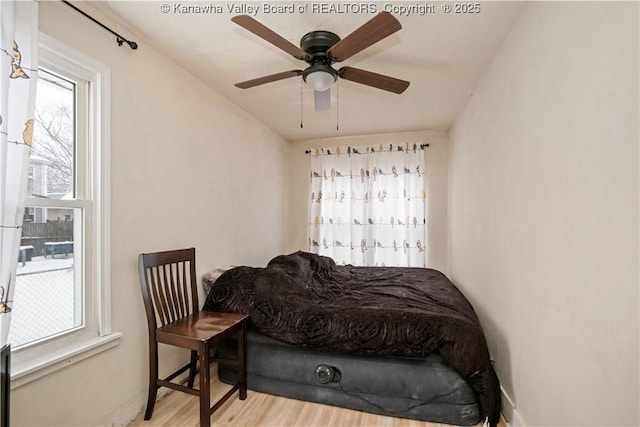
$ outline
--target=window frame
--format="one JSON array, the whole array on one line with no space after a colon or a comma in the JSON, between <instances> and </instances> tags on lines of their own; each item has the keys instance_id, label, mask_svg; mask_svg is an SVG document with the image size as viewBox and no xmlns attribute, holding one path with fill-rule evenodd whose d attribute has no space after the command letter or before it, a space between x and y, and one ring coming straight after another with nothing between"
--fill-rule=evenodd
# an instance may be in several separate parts
<instances>
[{"instance_id":1,"label":"window frame","mask_svg":"<svg viewBox=\"0 0 640 427\"><path fill-rule=\"evenodd\" d=\"M110 257L110 147L109 140L110 70L102 64L40 32L39 38L40 56L40 66L63 75L73 75L88 81L87 93L77 95L87 97L87 120L77 120L87 122L87 127L78 129L87 140L86 151L79 147L76 155L80 160L76 169L77 176L75 192L77 199L63 202L59 200L30 198L25 201L28 207L79 207L83 209L83 227L88 226L84 229L82 245L84 249L86 268L83 272L85 304L89 313L85 317L86 326L31 344L27 344L12 351L12 389L119 344L122 333L112 331L111 320Z\"/></svg>"}]
</instances>

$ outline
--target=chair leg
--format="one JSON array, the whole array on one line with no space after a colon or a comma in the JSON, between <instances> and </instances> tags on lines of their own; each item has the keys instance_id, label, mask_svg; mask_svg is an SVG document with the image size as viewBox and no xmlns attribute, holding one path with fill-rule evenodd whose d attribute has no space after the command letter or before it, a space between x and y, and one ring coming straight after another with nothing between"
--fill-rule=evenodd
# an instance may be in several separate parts
<instances>
[{"instance_id":1,"label":"chair leg","mask_svg":"<svg viewBox=\"0 0 640 427\"><path fill-rule=\"evenodd\" d=\"M199 376L200 420L200 427L210 427L211 410L210 401L210 371L209 360L210 362L209 348L205 345L201 345L198 353L199 357Z\"/></svg>"},{"instance_id":2,"label":"chair leg","mask_svg":"<svg viewBox=\"0 0 640 427\"><path fill-rule=\"evenodd\" d=\"M247 397L247 366L246 343L246 322L243 323L238 333L238 372L239 394L239 399L244 401Z\"/></svg>"},{"instance_id":3,"label":"chair leg","mask_svg":"<svg viewBox=\"0 0 640 427\"><path fill-rule=\"evenodd\" d=\"M157 386L158 378L158 350L157 343L149 345L149 378L148 397L144 419L149 420L153 413L157 396L158 384Z\"/></svg>"},{"instance_id":4,"label":"chair leg","mask_svg":"<svg viewBox=\"0 0 640 427\"><path fill-rule=\"evenodd\" d=\"M189 372L188 387L193 389L196 374L197 372L198 354L196 351L191 351L191 364Z\"/></svg>"}]
</instances>

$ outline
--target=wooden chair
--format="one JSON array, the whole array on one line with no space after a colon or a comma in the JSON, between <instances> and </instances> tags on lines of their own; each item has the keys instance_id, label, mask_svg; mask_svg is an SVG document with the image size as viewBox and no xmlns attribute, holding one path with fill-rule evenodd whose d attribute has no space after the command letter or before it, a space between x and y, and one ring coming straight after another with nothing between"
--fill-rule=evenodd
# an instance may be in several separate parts
<instances>
[{"instance_id":1,"label":"wooden chair","mask_svg":"<svg viewBox=\"0 0 640 427\"><path fill-rule=\"evenodd\" d=\"M238 389L240 401L247 397L246 371L246 315L234 313L218 313L199 311L198 296L195 271L195 248L139 254L139 269L140 283L148 322L149 348L149 385L147 406L144 419L149 420L152 416L159 387L166 387L198 396L200 401L200 426L209 427L211 414L221 406ZM210 365L212 361L237 367L239 373L237 382L212 408L210 401ZM163 379L158 379L158 342L191 350L190 362ZM217 359L211 356L211 351L221 340L238 333L238 360ZM171 381L189 369L187 387ZM199 372L199 389L193 389L196 372Z\"/></svg>"}]
</instances>

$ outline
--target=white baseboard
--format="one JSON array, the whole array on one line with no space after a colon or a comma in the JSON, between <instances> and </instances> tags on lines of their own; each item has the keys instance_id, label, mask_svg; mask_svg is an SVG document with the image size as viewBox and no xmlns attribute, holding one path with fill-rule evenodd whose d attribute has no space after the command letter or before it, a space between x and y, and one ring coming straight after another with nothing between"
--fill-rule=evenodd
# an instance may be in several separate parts
<instances>
[{"instance_id":1,"label":"white baseboard","mask_svg":"<svg viewBox=\"0 0 640 427\"><path fill-rule=\"evenodd\" d=\"M524 424L521 419L516 409L516 406L513 401L501 386L501 392L502 412L504 416L507 421L509 426L514 427L524 427Z\"/></svg>"}]
</instances>

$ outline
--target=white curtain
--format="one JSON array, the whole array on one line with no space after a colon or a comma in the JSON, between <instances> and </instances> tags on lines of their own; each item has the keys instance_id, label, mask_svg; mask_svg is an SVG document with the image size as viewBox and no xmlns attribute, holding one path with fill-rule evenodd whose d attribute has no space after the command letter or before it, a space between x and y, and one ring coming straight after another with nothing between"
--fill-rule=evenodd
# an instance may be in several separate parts
<instances>
[{"instance_id":1,"label":"white curtain","mask_svg":"<svg viewBox=\"0 0 640 427\"><path fill-rule=\"evenodd\" d=\"M400 266L423 267L425 258L426 203L425 184L425 153L420 143L403 143L314 149L311 153L309 239L309 251L332 257L339 264L350 264L362 266Z\"/></svg>"},{"instance_id":2,"label":"white curtain","mask_svg":"<svg viewBox=\"0 0 640 427\"><path fill-rule=\"evenodd\" d=\"M28 179L28 168L33 129L33 119L38 61L38 3L34 1L0 0L0 176L0 348L7 344L17 261L19 251L24 208L25 193Z\"/></svg>"}]
</instances>

